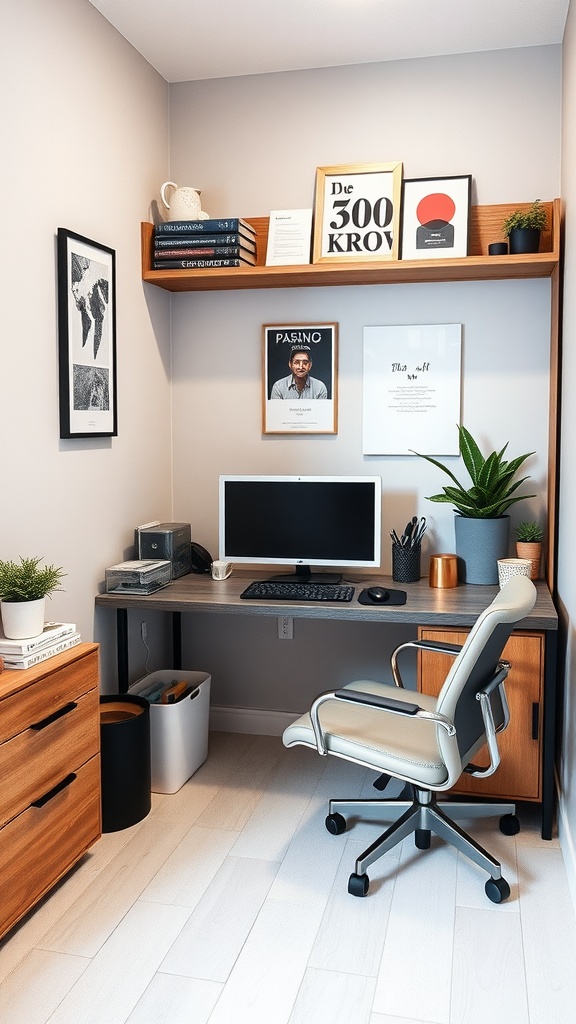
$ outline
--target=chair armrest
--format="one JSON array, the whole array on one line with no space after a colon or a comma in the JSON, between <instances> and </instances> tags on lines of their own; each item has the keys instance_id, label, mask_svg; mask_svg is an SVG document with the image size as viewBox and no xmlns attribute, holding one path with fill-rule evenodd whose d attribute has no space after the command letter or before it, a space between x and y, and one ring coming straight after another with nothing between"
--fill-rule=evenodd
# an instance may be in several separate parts
<instances>
[{"instance_id":1,"label":"chair armrest","mask_svg":"<svg viewBox=\"0 0 576 1024\"><path fill-rule=\"evenodd\" d=\"M481 768L471 765L465 769L470 776L480 778L486 778L494 774L500 763L500 754L497 741L497 732L502 731L506 728L510 720L509 709L505 691L504 682L511 667L509 662L503 660L498 663L498 668L490 682L481 690L477 692L476 697L480 704L486 737L486 745L489 753L490 763L486 768ZM497 731L495 724L490 699L490 694L499 687L504 716L504 721Z\"/></svg>"},{"instance_id":2,"label":"chair armrest","mask_svg":"<svg viewBox=\"0 0 576 1024\"><path fill-rule=\"evenodd\" d=\"M445 716L425 710L415 703L400 701L393 698L387 698L380 695L345 688L335 691L329 691L317 697L312 706L310 712L311 722L315 737L318 753L324 755L328 753L325 741L325 734L319 719L319 708L325 702L332 699L356 704L405 717L425 719L434 722L445 730L449 736L455 735L455 728L452 722Z\"/></svg>"},{"instance_id":3,"label":"chair armrest","mask_svg":"<svg viewBox=\"0 0 576 1024\"><path fill-rule=\"evenodd\" d=\"M462 649L462 645L444 643L440 641L424 640L419 640L415 641L408 641L398 646L392 653L390 661L391 669L395 684L398 688L403 688L403 683L398 664L398 655L404 650L408 648L412 648L429 651L435 653L443 653L456 657Z\"/></svg>"}]
</instances>

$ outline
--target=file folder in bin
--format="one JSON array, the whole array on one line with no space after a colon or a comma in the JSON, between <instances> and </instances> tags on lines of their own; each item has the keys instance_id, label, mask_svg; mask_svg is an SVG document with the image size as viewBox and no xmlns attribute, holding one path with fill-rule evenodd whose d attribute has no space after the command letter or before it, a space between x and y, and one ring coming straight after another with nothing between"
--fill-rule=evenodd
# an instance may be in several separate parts
<instances>
[{"instance_id":1,"label":"file folder in bin","mask_svg":"<svg viewBox=\"0 0 576 1024\"><path fill-rule=\"evenodd\" d=\"M150 706L151 785L153 792L170 794L178 791L206 759L208 751L209 706L211 675L198 671L163 670L148 675L130 687L129 693L146 697L151 695ZM161 703L159 696L162 690L180 683L186 683L184 691L173 703Z\"/></svg>"}]
</instances>

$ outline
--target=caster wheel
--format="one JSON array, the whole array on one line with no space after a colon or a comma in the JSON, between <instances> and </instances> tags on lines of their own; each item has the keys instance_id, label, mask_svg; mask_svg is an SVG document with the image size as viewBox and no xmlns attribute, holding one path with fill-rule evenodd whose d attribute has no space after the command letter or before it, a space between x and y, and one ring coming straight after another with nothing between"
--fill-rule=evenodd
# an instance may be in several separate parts
<instances>
[{"instance_id":1,"label":"caster wheel","mask_svg":"<svg viewBox=\"0 0 576 1024\"><path fill-rule=\"evenodd\" d=\"M499 826L500 830L503 834L511 836L517 834L520 830L520 825L519 820L516 815L510 814L500 817Z\"/></svg>"},{"instance_id":2,"label":"caster wheel","mask_svg":"<svg viewBox=\"0 0 576 1024\"><path fill-rule=\"evenodd\" d=\"M415 844L416 848L423 850L430 848L431 842L431 832L427 829L415 829Z\"/></svg>"},{"instance_id":3,"label":"caster wheel","mask_svg":"<svg viewBox=\"0 0 576 1024\"><path fill-rule=\"evenodd\" d=\"M510 886L504 878L495 879L491 878L485 883L485 890L486 894L491 901L496 904L501 903L509 897L510 893Z\"/></svg>"},{"instance_id":4,"label":"caster wheel","mask_svg":"<svg viewBox=\"0 0 576 1024\"><path fill-rule=\"evenodd\" d=\"M354 896L360 897L364 897L367 895L369 886L369 877L365 874L360 875L353 873L349 876L348 889L348 893Z\"/></svg>"},{"instance_id":5,"label":"caster wheel","mask_svg":"<svg viewBox=\"0 0 576 1024\"><path fill-rule=\"evenodd\" d=\"M339 835L346 831L346 820L341 814L337 813L327 815L325 822L326 829L333 835Z\"/></svg>"}]
</instances>

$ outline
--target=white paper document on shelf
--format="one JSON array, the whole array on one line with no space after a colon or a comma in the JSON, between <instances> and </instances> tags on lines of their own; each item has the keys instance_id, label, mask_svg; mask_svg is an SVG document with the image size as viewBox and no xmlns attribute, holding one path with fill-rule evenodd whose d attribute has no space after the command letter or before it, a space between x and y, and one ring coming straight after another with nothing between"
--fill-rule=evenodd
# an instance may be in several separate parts
<instances>
[{"instance_id":1,"label":"white paper document on shelf","mask_svg":"<svg viewBox=\"0 0 576 1024\"><path fill-rule=\"evenodd\" d=\"M312 209L298 209L296 210L274 210L270 211L266 261L266 266L306 265L310 263L312 215Z\"/></svg>"}]
</instances>

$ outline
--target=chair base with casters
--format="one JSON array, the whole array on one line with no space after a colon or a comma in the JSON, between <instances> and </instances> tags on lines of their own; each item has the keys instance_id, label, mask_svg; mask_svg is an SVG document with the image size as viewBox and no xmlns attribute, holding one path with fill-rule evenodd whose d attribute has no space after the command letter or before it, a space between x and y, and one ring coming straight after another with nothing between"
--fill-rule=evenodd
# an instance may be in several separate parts
<instances>
[{"instance_id":1,"label":"chair base with casters","mask_svg":"<svg viewBox=\"0 0 576 1024\"><path fill-rule=\"evenodd\" d=\"M360 897L368 895L369 880L366 870L373 863L409 835L414 833L416 847L421 850L430 848L432 831L489 873L490 877L485 885L485 893L493 903L500 903L510 895L510 887L502 876L500 863L458 826L457 820L500 816L500 830L507 835L517 834L520 828L513 804L492 804L452 801L438 802L434 793L411 786L413 793L413 801L376 799L356 800L334 799L329 802L329 812L325 821L326 828L332 835L340 835L347 829L347 817L360 817L364 820L393 819L393 824L358 857L348 883L348 893Z\"/></svg>"},{"instance_id":2,"label":"chair base with casters","mask_svg":"<svg viewBox=\"0 0 576 1024\"><path fill-rule=\"evenodd\" d=\"M536 601L536 588L527 577L515 576L480 614L462 646L427 640L405 642L393 651L390 668L394 684L363 678L317 696L308 712L285 729L282 740L286 746L303 745L316 749L321 756L332 755L376 771L375 789L383 790L392 777L408 786L397 799L331 800L325 826L335 836L346 830L346 816L392 822L388 828L357 860L347 890L354 896L367 896L369 884L367 867L413 832L417 848L424 850L430 846L432 831L490 874L484 890L491 901L498 904L510 896L510 887L502 876L501 865L458 825L457 820L499 816L501 832L514 836L519 830L514 804L439 801L439 795L454 789L463 773L481 779L494 774L500 762L497 735L508 726L509 714L504 685L510 666L501 654L515 624L527 615ZM449 656L454 660L438 696L404 689L399 667L398 656L408 648ZM490 763L481 768L472 761L485 745Z\"/></svg>"}]
</instances>

